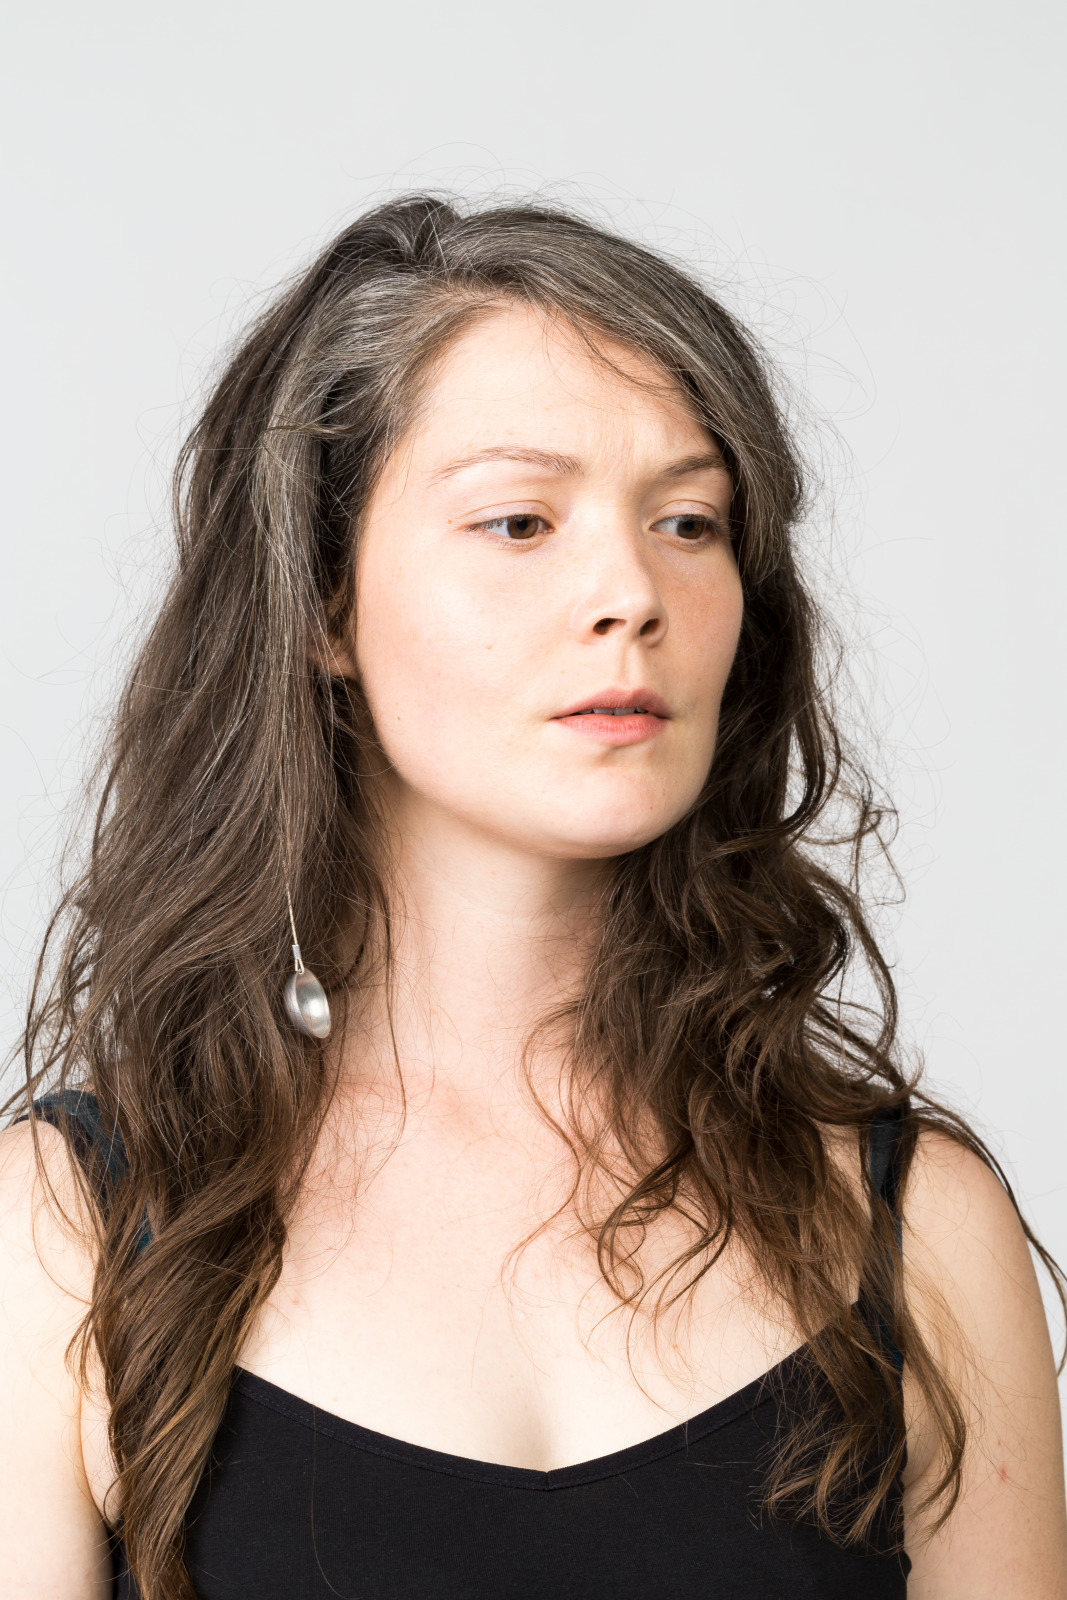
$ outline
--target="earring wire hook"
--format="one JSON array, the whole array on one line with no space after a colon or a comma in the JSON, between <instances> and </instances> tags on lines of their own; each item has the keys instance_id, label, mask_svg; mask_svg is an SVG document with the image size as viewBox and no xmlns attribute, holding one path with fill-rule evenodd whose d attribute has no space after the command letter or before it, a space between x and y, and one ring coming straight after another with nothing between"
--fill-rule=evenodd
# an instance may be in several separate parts
<instances>
[{"instance_id":1,"label":"earring wire hook","mask_svg":"<svg viewBox=\"0 0 1067 1600\"><path fill-rule=\"evenodd\" d=\"M289 886L287 883L286 888L287 904L293 939L292 950L296 974L303 974L305 970L301 955L295 924L295 919Z\"/></svg>"}]
</instances>

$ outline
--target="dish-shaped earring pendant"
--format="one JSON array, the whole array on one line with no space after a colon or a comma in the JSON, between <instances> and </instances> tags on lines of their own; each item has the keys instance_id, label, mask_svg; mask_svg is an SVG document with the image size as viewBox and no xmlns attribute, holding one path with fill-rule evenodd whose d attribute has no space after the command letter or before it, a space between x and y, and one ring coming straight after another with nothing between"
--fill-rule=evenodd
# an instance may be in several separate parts
<instances>
[{"instance_id":1,"label":"dish-shaped earring pendant","mask_svg":"<svg viewBox=\"0 0 1067 1600\"><path fill-rule=\"evenodd\" d=\"M285 982L284 999L287 1016L294 1028L315 1039L325 1040L332 1030L329 1004L323 987L315 976L305 968L301 959L299 945L293 944L295 969Z\"/></svg>"}]
</instances>

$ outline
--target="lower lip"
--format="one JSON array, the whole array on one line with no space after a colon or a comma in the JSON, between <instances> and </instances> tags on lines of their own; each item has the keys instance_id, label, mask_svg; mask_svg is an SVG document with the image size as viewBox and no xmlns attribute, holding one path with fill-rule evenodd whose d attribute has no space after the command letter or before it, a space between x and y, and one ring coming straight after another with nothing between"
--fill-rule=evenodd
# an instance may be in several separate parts
<instances>
[{"instance_id":1,"label":"lower lip","mask_svg":"<svg viewBox=\"0 0 1067 1600\"><path fill-rule=\"evenodd\" d=\"M645 742L653 738L666 728L668 719L648 713L619 716L583 713L554 719L561 726L572 730L582 736L610 745L626 745Z\"/></svg>"}]
</instances>

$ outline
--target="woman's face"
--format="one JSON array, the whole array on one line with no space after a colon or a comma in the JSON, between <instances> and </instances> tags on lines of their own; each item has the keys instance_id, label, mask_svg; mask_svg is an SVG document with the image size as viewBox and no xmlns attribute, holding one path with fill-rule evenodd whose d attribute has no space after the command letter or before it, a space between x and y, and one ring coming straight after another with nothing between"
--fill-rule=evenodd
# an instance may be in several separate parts
<instances>
[{"instance_id":1,"label":"woman's face","mask_svg":"<svg viewBox=\"0 0 1067 1600\"><path fill-rule=\"evenodd\" d=\"M689 809L704 784L712 760L721 698L738 639L743 597L727 527L732 485L713 441L660 370L625 348L603 345L622 377L591 355L567 326L520 305L490 312L446 352L416 424L386 467L368 507L358 556L354 640L339 656L340 668L361 679L392 773L388 780L402 825L446 820L543 856L595 859L624 853L662 834Z\"/></svg>"}]
</instances>

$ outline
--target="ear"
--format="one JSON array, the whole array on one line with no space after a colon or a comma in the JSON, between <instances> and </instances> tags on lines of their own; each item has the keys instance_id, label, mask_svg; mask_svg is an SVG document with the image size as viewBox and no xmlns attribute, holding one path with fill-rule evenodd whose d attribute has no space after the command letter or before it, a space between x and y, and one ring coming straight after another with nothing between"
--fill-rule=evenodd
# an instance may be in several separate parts
<instances>
[{"instance_id":1,"label":"ear","mask_svg":"<svg viewBox=\"0 0 1067 1600\"><path fill-rule=\"evenodd\" d=\"M333 619L329 619L309 649L309 660L323 673L332 677L341 677L357 682L360 676L355 657L354 640L350 621L341 614Z\"/></svg>"}]
</instances>

